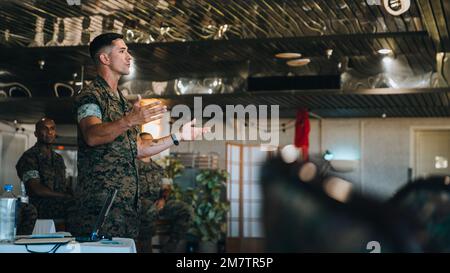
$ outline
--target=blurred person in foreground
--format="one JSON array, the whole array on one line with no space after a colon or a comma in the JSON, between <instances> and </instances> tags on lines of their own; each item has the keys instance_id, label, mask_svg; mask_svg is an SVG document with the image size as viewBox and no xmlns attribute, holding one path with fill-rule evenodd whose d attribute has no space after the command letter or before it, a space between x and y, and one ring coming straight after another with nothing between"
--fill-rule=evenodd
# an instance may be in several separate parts
<instances>
[{"instance_id":1,"label":"blurred person in foreground","mask_svg":"<svg viewBox=\"0 0 450 273\"><path fill-rule=\"evenodd\" d=\"M420 241L425 252L450 252L450 181L448 176L432 176L430 177L417 179L408 183L400 189L388 202L390 205L397 207L407 213L412 217L416 218L420 225L421 231Z\"/></svg>"},{"instance_id":2,"label":"blurred person in foreground","mask_svg":"<svg viewBox=\"0 0 450 273\"><path fill-rule=\"evenodd\" d=\"M266 235L266 252L290 252L339 253L356 252L367 253L372 251L379 252L422 252L416 238L417 234L414 222L389 206L369 197L364 197L354 192L348 181L335 177L324 176L320 171L324 167L318 166L311 162L300 162L286 163L280 158L274 158L265 163L261 175L264 202L263 207L263 216Z\"/></svg>"}]
</instances>

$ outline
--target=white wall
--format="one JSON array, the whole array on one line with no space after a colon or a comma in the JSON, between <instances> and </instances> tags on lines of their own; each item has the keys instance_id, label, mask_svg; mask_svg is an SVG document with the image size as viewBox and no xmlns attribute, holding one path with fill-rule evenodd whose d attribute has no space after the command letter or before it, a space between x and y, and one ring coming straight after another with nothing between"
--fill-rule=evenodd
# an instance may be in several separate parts
<instances>
[{"instance_id":1,"label":"white wall","mask_svg":"<svg viewBox=\"0 0 450 273\"><path fill-rule=\"evenodd\" d=\"M15 166L22 153L36 142L36 138L34 135L34 126L23 124L15 124L11 122L0 122L0 188L1 186L0 193L3 193L3 184L12 184L14 188L14 192L16 195L20 194L20 181L15 170ZM19 127L19 131L15 129ZM23 142L24 137L26 141ZM16 135L21 137L15 137Z\"/></svg>"},{"instance_id":2,"label":"white wall","mask_svg":"<svg viewBox=\"0 0 450 273\"><path fill-rule=\"evenodd\" d=\"M450 122L450 118L424 118L418 119L404 118L388 119L366 119L362 120L362 130L363 134L362 149L364 155L362 159L363 169L361 178L363 187L363 192L368 193L373 193L384 197L392 194L407 181L408 176L408 168L412 166L410 164L413 151L411 147L413 139L411 136L413 128L449 128Z\"/></svg>"}]
</instances>

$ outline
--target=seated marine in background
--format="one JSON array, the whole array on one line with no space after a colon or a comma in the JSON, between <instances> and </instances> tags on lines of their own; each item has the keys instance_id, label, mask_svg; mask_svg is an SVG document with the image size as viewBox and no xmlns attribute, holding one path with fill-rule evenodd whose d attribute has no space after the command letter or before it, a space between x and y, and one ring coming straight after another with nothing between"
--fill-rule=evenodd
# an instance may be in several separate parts
<instances>
[{"instance_id":1,"label":"seated marine in background","mask_svg":"<svg viewBox=\"0 0 450 273\"><path fill-rule=\"evenodd\" d=\"M37 138L37 143L22 155L16 165L17 174L24 184L29 197L29 202L37 209L37 217L41 219L62 219L66 220L68 204L71 202L72 194L71 186L69 182L66 178L66 168L62 156L52 150L52 145L55 141L56 135L56 129L55 122L51 119L47 118L43 118L36 123L34 133Z\"/></svg>"},{"instance_id":2,"label":"seated marine in background","mask_svg":"<svg viewBox=\"0 0 450 273\"><path fill-rule=\"evenodd\" d=\"M139 234L137 241L141 252L151 252L151 238L156 235L157 227L157 223L163 223L167 229L166 232L169 238L162 246L161 252L169 253L177 251L177 246L180 240L184 239L189 228L192 217L192 210L189 205L181 201L172 199L170 193L173 185L163 183L163 175L164 169L149 157L138 160L140 192L140 197L142 206L140 219L141 219ZM141 139L151 141L153 138L151 134L145 132L140 134Z\"/></svg>"}]
</instances>

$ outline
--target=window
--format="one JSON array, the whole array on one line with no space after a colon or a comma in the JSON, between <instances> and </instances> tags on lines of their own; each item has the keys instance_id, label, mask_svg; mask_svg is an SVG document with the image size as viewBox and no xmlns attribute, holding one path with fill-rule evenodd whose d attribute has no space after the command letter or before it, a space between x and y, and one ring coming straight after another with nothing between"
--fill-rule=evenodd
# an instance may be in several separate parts
<instances>
[{"instance_id":1,"label":"window","mask_svg":"<svg viewBox=\"0 0 450 273\"><path fill-rule=\"evenodd\" d=\"M261 167L270 155L270 152L260 150L260 145L249 145L231 144L227 143L227 170L230 175L227 185L227 193L231 208L229 213L228 222L228 237L260 238L264 237L262 223L262 207L263 201L262 190L259 179Z\"/></svg>"}]
</instances>

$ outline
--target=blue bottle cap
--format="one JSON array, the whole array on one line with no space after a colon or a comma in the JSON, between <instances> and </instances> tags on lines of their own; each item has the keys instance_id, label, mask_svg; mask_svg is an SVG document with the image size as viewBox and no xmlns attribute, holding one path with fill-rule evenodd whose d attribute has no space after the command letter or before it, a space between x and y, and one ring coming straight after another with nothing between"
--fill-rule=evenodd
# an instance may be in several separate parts
<instances>
[{"instance_id":1,"label":"blue bottle cap","mask_svg":"<svg viewBox=\"0 0 450 273\"><path fill-rule=\"evenodd\" d=\"M13 185L11 184L5 184L4 187L4 191L9 192L11 192L13 189Z\"/></svg>"}]
</instances>

